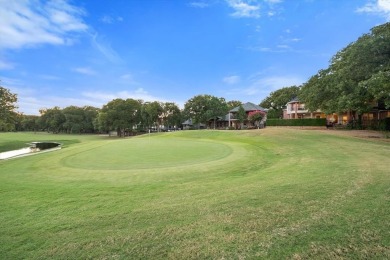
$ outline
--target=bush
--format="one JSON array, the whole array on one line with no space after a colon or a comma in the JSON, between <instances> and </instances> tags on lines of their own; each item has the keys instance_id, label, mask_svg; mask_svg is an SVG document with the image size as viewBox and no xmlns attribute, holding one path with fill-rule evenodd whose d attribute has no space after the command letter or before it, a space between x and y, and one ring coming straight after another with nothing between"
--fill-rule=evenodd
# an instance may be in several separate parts
<instances>
[{"instance_id":1,"label":"bush","mask_svg":"<svg viewBox=\"0 0 390 260\"><path fill-rule=\"evenodd\" d=\"M267 122L267 126L326 126L326 118L316 118L314 119L267 119L266 124Z\"/></svg>"},{"instance_id":2,"label":"bush","mask_svg":"<svg viewBox=\"0 0 390 260\"><path fill-rule=\"evenodd\" d=\"M390 117L389 117L387 118L386 118L382 120L381 119L380 125L380 129L386 131L390 131Z\"/></svg>"}]
</instances>

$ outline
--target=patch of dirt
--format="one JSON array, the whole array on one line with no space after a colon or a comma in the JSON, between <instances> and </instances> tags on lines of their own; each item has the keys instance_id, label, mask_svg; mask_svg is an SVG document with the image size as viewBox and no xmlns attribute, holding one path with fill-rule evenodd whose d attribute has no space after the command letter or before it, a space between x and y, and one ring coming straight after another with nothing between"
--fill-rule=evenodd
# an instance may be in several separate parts
<instances>
[{"instance_id":1,"label":"patch of dirt","mask_svg":"<svg viewBox=\"0 0 390 260\"><path fill-rule=\"evenodd\" d=\"M383 141L390 142L390 138L386 136L387 135L379 131L365 130L317 130L328 134L330 134L344 136L350 136L360 138L374 139Z\"/></svg>"}]
</instances>

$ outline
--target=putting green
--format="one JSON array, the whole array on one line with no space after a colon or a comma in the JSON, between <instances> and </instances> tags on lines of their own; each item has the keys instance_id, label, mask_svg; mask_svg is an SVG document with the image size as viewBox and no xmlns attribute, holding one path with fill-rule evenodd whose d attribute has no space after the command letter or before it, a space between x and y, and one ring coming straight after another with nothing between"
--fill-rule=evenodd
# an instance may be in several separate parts
<instances>
[{"instance_id":1,"label":"putting green","mask_svg":"<svg viewBox=\"0 0 390 260\"><path fill-rule=\"evenodd\" d=\"M61 163L66 167L96 170L120 170L143 169L191 165L220 160L232 154L233 150L229 145L220 142L202 141L179 138L134 138L132 139L118 140L94 147L91 147L75 154L71 154L62 158Z\"/></svg>"}]
</instances>

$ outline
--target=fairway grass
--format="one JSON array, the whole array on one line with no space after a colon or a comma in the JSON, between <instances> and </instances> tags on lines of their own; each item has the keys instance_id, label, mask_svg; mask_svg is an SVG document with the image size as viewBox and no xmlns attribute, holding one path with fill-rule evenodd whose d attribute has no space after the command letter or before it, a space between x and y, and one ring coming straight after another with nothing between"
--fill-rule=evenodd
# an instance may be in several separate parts
<instances>
[{"instance_id":1,"label":"fairway grass","mask_svg":"<svg viewBox=\"0 0 390 260\"><path fill-rule=\"evenodd\" d=\"M125 139L84 135L58 135L26 133L0 133L0 147L21 148L25 142L50 140L63 143L63 150L4 161L0 161L0 255L2 259L87 259L206 259L262 259L390 259L390 142L329 134L324 131L311 131L277 128L248 131L187 131L139 136Z\"/></svg>"}]
</instances>

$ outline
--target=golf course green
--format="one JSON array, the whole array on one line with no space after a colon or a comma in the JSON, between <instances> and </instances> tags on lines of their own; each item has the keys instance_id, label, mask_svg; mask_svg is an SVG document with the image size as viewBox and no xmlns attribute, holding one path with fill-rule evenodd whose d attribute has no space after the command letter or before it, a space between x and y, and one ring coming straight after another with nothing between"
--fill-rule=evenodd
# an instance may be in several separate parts
<instances>
[{"instance_id":1,"label":"golf course green","mask_svg":"<svg viewBox=\"0 0 390 260\"><path fill-rule=\"evenodd\" d=\"M390 259L390 142L384 138L362 138L334 131L300 130L284 128L267 128L262 130L234 131L184 131L152 134L126 138L118 138L94 135L70 135L39 133L0 133L0 152L25 147L25 143L37 141L53 141L63 144L61 150L7 160L0 160L0 255L2 259L238 259Z\"/></svg>"}]
</instances>

